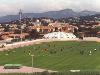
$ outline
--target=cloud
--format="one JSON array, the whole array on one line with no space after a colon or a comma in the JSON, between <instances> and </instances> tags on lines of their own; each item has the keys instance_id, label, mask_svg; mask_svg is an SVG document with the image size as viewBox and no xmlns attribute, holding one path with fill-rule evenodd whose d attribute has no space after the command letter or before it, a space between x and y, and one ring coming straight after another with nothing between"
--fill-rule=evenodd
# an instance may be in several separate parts
<instances>
[{"instance_id":1,"label":"cloud","mask_svg":"<svg viewBox=\"0 0 100 75\"><path fill-rule=\"evenodd\" d=\"M68 8L73 9L76 11L86 10L99 11L100 11L100 0L0 0L0 8L1 12L0 10L0 15L15 14L17 14L20 8L21 10L22 8L23 12L40 12L51 11L64 9Z\"/></svg>"}]
</instances>

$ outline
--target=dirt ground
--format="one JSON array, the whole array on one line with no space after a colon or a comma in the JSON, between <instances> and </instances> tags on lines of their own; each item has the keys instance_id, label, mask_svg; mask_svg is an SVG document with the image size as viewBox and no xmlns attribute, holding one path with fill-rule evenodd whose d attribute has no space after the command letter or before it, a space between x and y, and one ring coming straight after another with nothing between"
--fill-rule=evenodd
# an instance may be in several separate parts
<instances>
[{"instance_id":1,"label":"dirt ground","mask_svg":"<svg viewBox=\"0 0 100 75\"><path fill-rule=\"evenodd\" d=\"M48 70L37 68L35 68L24 66L22 68L18 69L4 69L4 67L2 66L0 66L0 73L28 73L41 72L47 71L50 72L58 72L56 71Z\"/></svg>"},{"instance_id":2,"label":"dirt ground","mask_svg":"<svg viewBox=\"0 0 100 75\"><path fill-rule=\"evenodd\" d=\"M82 40L78 39L79 38L73 39L57 39L59 40L55 39L40 39L28 41L19 42L11 44L7 44L5 48L0 48L0 51L2 51L10 49L14 49L15 48L27 46L35 44L39 44L43 42L47 42L58 41L95 41L100 42L100 38L94 37L87 37Z\"/></svg>"}]
</instances>

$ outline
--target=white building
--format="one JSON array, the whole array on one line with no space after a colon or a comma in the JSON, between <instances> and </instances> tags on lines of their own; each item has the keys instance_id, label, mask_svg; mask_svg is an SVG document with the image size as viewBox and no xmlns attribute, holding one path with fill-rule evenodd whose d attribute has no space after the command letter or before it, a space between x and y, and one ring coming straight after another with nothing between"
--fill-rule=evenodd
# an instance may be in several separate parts
<instances>
[{"instance_id":1,"label":"white building","mask_svg":"<svg viewBox=\"0 0 100 75\"><path fill-rule=\"evenodd\" d=\"M45 34L44 37L46 39L73 39L77 37L72 33L59 32L53 32L51 33Z\"/></svg>"}]
</instances>

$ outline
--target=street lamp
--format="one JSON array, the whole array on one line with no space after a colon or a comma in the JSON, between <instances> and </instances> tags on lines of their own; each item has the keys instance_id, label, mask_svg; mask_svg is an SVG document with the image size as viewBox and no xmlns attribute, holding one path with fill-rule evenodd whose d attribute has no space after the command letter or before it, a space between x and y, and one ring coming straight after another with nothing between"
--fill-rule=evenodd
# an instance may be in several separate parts
<instances>
[{"instance_id":1,"label":"street lamp","mask_svg":"<svg viewBox=\"0 0 100 75\"><path fill-rule=\"evenodd\" d=\"M33 54L31 55L32 59L32 74L33 72L33 59L34 55Z\"/></svg>"}]
</instances>

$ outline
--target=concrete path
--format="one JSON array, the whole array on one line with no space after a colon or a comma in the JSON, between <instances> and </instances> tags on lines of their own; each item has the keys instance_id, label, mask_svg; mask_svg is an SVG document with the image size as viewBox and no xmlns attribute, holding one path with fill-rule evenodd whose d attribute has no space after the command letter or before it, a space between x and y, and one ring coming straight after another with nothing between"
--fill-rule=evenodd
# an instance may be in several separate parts
<instances>
[{"instance_id":1,"label":"concrete path","mask_svg":"<svg viewBox=\"0 0 100 75\"><path fill-rule=\"evenodd\" d=\"M4 67L2 66L0 66L0 73L28 73L41 72L47 71L50 72L58 72L56 71L48 70L37 68L35 68L24 66L22 68L18 69L4 69Z\"/></svg>"},{"instance_id":2,"label":"concrete path","mask_svg":"<svg viewBox=\"0 0 100 75\"><path fill-rule=\"evenodd\" d=\"M100 42L100 38L94 37L87 37L82 40L77 39L79 38L73 39L40 39L28 41L18 42L11 44L7 44L5 48L0 48L0 51L2 51L10 49L14 49L15 48L27 46L35 44L39 44L43 42L47 42L58 41L95 41Z\"/></svg>"}]
</instances>

